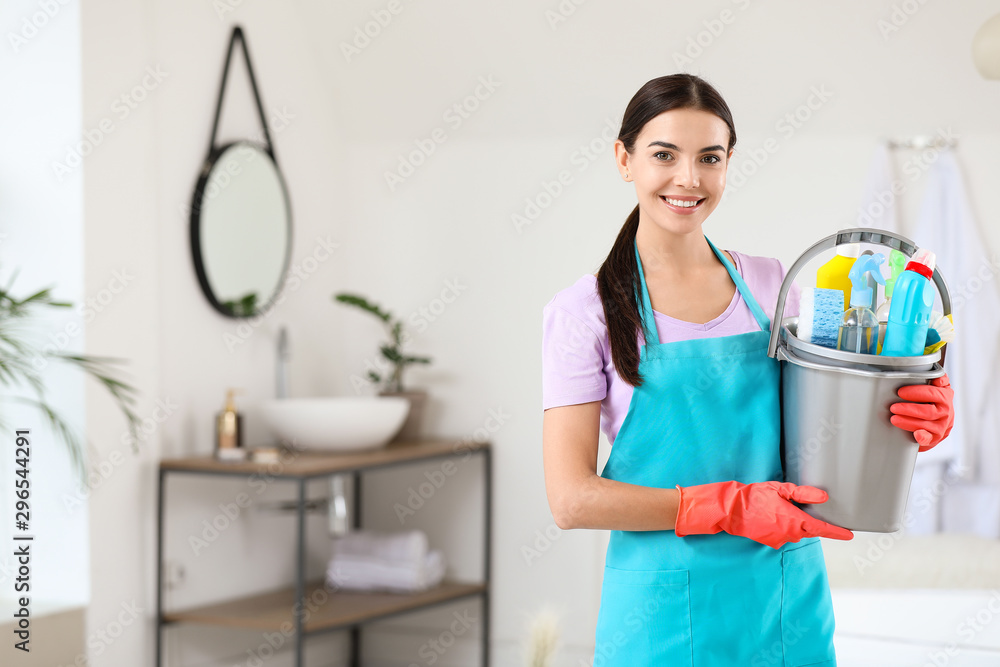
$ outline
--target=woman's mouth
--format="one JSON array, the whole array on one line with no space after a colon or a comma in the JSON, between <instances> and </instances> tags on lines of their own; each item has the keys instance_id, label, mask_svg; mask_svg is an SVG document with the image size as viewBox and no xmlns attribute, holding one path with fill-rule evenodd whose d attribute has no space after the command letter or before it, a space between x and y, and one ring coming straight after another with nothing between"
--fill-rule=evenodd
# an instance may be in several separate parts
<instances>
[{"instance_id":1,"label":"woman's mouth","mask_svg":"<svg viewBox=\"0 0 1000 667\"><path fill-rule=\"evenodd\" d=\"M698 198L679 198L660 196L660 200L664 202L667 207L674 212L684 215L692 214L693 212L697 211L707 198L696 199Z\"/></svg>"}]
</instances>

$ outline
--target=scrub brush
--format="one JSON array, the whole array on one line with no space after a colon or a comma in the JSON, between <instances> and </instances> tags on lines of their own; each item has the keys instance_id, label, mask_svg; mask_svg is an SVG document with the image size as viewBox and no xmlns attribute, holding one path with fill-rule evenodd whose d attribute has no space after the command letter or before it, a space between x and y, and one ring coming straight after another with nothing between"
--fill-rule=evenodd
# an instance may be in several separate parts
<instances>
[{"instance_id":1,"label":"scrub brush","mask_svg":"<svg viewBox=\"0 0 1000 667\"><path fill-rule=\"evenodd\" d=\"M931 315L927 333L926 346L924 350L924 354L930 354L936 351L948 343L952 342L955 337L955 332L952 314L946 316L940 313L935 311Z\"/></svg>"}]
</instances>

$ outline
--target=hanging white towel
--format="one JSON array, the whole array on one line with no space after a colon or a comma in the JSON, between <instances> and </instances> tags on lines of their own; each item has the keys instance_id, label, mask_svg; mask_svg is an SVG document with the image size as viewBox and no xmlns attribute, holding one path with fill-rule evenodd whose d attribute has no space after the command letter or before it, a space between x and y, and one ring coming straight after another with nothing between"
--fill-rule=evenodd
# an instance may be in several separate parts
<instances>
[{"instance_id":1,"label":"hanging white towel","mask_svg":"<svg viewBox=\"0 0 1000 667\"><path fill-rule=\"evenodd\" d=\"M997 529L1000 524L1000 486L964 482L947 487L947 493L942 499L942 525L948 532L968 533L990 538L1000 537Z\"/></svg>"},{"instance_id":2,"label":"hanging white towel","mask_svg":"<svg viewBox=\"0 0 1000 667\"><path fill-rule=\"evenodd\" d=\"M951 293L956 340L947 346L945 368L955 392L955 423L950 436L933 449L918 456L917 467L937 466L943 473L923 484L933 484L941 501L943 519L938 530L971 530L988 537L1000 537L1000 452L1000 327L1000 255L989 253L973 217L958 164L952 151L944 148L930 168L927 186L913 239L917 245L934 251ZM962 512L980 513L982 521L955 523ZM914 484L910 496L922 492ZM938 298L936 310L942 309Z\"/></svg>"},{"instance_id":3,"label":"hanging white towel","mask_svg":"<svg viewBox=\"0 0 1000 667\"><path fill-rule=\"evenodd\" d=\"M902 189L902 182L895 179L891 155L886 143L880 143L876 148L870 164L858 213L856 226L876 228L892 232L899 232L896 201ZM884 246L871 246L875 252L889 252Z\"/></svg>"},{"instance_id":4,"label":"hanging white towel","mask_svg":"<svg viewBox=\"0 0 1000 667\"><path fill-rule=\"evenodd\" d=\"M920 453L914 469L903 519L903 527L906 533L912 535L927 535L940 532L942 508L941 484L944 479L947 462L937 461L925 461L920 459L925 453Z\"/></svg>"}]
</instances>

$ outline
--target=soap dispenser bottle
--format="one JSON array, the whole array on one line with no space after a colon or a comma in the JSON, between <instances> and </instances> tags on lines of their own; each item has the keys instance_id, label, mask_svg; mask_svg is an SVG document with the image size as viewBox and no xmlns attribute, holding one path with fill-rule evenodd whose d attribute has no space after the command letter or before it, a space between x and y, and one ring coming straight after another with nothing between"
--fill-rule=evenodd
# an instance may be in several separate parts
<instances>
[{"instance_id":1,"label":"soap dispenser bottle","mask_svg":"<svg viewBox=\"0 0 1000 667\"><path fill-rule=\"evenodd\" d=\"M875 312L872 308L874 301L874 291L868 284L866 274L870 273L877 282L884 285L885 281L879 267L886 259L884 254L878 253L870 255L863 255L856 260L848 274L852 283L850 307L844 314L838 334L837 350L876 355L879 326Z\"/></svg>"},{"instance_id":2,"label":"soap dispenser bottle","mask_svg":"<svg viewBox=\"0 0 1000 667\"><path fill-rule=\"evenodd\" d=\"M227 392L225 408L217 414L216 423L216 458L221 460L236 461L244 460L246 456L246 451L243 446L243 439L242 416L237 410L235 405L234 396L238 391L230 388Z\"/></svg>"}]
</instances>

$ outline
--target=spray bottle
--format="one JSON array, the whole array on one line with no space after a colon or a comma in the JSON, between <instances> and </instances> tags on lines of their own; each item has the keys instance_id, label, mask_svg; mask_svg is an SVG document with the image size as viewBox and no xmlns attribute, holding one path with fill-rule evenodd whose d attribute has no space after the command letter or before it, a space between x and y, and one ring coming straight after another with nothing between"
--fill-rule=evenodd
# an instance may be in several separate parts
<instances>
[{"instance_id":1,"label":"spray bottle","mask_svg":"<svg viewBox=\"0 0 1000 667\"><path fill-rule=\"evenodd\" d=\"M875 312L872 308L875 292L868 285L866 274L870 273L879 284L886 284L879 267L887 260L884 254L877 253L870 255L863 255L856 260L848 274L852 283L850 307L844 314L838 335L837 350L876 355L879 327Z\"/></svg>"},{"instance_id":2,"label":"spray bottle","mask_svg":"<svg viewBox=\"0 0 1000 667\"><path fill-rule=\"evenodd\" d=\"M885 337L880 355L886 356L918 356L924 353L931 310L934 304L936 293L935 288L930 279L933 275L936 261L935 255L932 251L921 248L916 251L897 280L893 292L894 296L890 307Z\"/></svg>"},{"instance_id":3,"label":"spray bottle","mask_svg":"<svg viewBox=\"0 0 1000 667\"><path fill-rule=\"evenodd\" d=\"M897 278L904 271L907 260L906 255L896 249L892 249L889 255L888 263L890 270L890 277L886 278L884 292L885 296L885 300L881 303L876 311L876 316L879 322L879 335L878 350L881 354L881 349L884 342L885 333L887 325L892 296Z\"/></svg>"}]
</instances>

